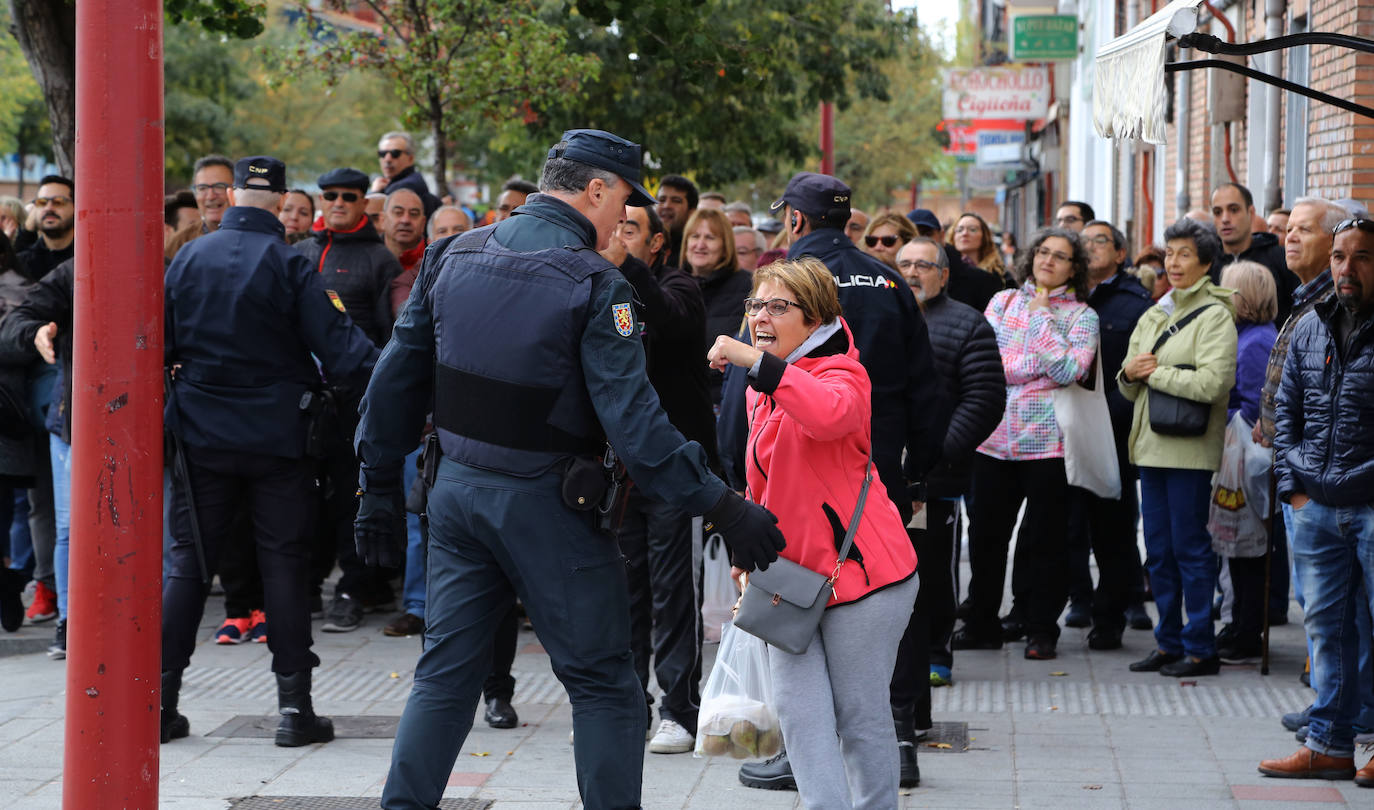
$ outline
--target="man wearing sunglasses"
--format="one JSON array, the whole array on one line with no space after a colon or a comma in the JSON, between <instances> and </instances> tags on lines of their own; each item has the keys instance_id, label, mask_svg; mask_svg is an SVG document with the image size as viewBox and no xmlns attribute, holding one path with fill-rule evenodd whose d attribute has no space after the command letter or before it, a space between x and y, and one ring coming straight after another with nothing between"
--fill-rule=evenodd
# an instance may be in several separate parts
<instances>
[{"instance_id":1,"label":"man wearing sunglasses","mask_svg":"<svg viewBox=\"0 0 1374 810\"><path fill-rule=\"evenodd\" d=\"M295 245L317 271L335 306L345 312L378 348L384 346L391 333L393 320L390 287L403 268L366 215L368 178L361 170L340 167L318 177L324 228ZM318 531L319 564L312 585L317 588L329 568L323 564L336 550L342 573L321 629L327 632L350 632L361 626L364 610L392 610L394 600L386 572L364 565L353 548L351 522L356 509L357 458L351 446L361 389L334 389L339 431L330 444L325 462L329 484Z\"/></svg>"},{"instance_id":2,"label":"man wearing sunglasses","mask_svg":"<svg viewBox=\"0 0 1374 810\"><path fill-rule=\"evenodd\" d=\"M33 214L39 239L17 255L29 276L36 280L42 278L60 263L73 256L74 226L74 183L69 179L56 175L49 175L42 178L37 195L33 201Z\"/></svg>"},{"instance_id":3,"label":"man wearing sunglasses","mask_svg":"<svg viewBox=\"0 0 1374 810\"><path fill-rule=\"evenodd\" d=\"M1374 399L1374 221L1362 218L1344 220L1335 227L1330 263L1335 294L1316 304L1294 329L1278 392L1276 406L1275 471L1278 498L1292 506L1292 550L1296 577L1305 599L1305 628L1312 644L1312 686L1316 689L1305 745L1287 758L1262 761L1258 771L1271 777L1353 780L1362 787L1374 787L1374 760L1355 770L1355 727L1362 697L1358 668L1359 636L1352 598L1369 599L1374 590L1374 421L1369 418L1369 402Z\"/></svg>"},{"instance_id":4,"label":"man wearing sunglasses","mask_svg":"<svg viewBox=\"0 0 1374 810\"><path fill-rule=\"evenodd\" d=\"M784 544L773 515L739 497L708 471L706 452L672 427L649 380L631 284L596 250L607 250L628 205L647 206L655 202L641 184L641 146L600 130L570 130L550 149L536 193L506 221L456 236L427 252L415 286L363 399L356 442L364 473L355 534L359 552L371 561L398 558L403 531L402 465L432 411L440 453L427 506L430 522L425 645L399 727L381 803L388 810L418 810L437 807L468 733L490 664L496 624L519 596L572 702L577 782L587 808L639 808L646 718L644 694L634 668L625 563L614 541L616 490L604 475L610 443L638 490L688 515L704 515L732 547L735 565L767 568Z\"/></svg>"},{"instance_id":5,"label":"man wearing sunglasses","mask_svg":"<svg viewBox=\"0 0 1374 810\"><path fill-rule=\"evenodd\" d=\"M389 194L400 188L408 188L420 196L426 218L430 217L441 204L439 198L432 194L426 181L414 167L415 141L409 133L401 131L386 132L378 141L377 152L381 176L372 181L370 191Z\"/></svg>"}]
</instances>

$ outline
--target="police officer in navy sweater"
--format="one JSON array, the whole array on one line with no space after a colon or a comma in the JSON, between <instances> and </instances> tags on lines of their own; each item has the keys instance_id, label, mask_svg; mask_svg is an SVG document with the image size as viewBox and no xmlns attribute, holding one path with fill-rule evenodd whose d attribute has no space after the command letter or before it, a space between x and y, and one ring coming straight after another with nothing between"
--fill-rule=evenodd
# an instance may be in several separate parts
<instances>
[{"instance_id":1,"label":"police officer in navy sweater","mask_svg":"<svg viewBox=\"0 0 1374 810\"><path fill-rule=\"evenodd\" d=\"M599 458L610 442L638 488L688 514L704 514L726 538L741 569L764 568L784 545L772 514L740 498L708 471L705 451L671 426L648 379L628 281L595 250L606 248L627 204L645 206L654 201L640 185L640 147L605 131L572 129L548 154L539 189L510 219L433 244L365 394L357 440L363 492L355 528L359 552L368 561L397 559L404 534L401 464L417 443L430 405L442 455L429 497L430 541L425 645L400 725L381 803L390 810L436 807L472 721L483 682L490 669L494 628L518 594L571 700L579 792L587 809L639 808L645 724L644 696L632 662L625 566L614 540L603 531L596 506L607 487Z\"/></svg>"},{"instance_id":2,"label":"police officer in navy sweater","mask_svg":"<svg viewBox=\"0 0 1374 810\"><path fill-rule=\"evenodd\" d=\"M290 747L333 739L332 724L314 714L310 696L311 670L320 663L312 648L307 592L312 465L305 457L307 415L302 409L302 398L321 383L316 357L332 379L362 379L376 362L377 349L333 302L309 261L286 245L283 227L277 218L286 191L284 163L270 157L251 157L236 163L230 207L217 230L192 242L180 251L165 276L165 357L173 376L164 419L183 449L187 476L175 478L172 509L174 543L170 551L171 573L164 585L162 623L162 742L188 735L189 723L177 710L182 674L191 657L211 578L238 511L250 509L268 614L273 618L269 639L282 719L276 733L276 745Z\"/></svg>"}]
</instances>

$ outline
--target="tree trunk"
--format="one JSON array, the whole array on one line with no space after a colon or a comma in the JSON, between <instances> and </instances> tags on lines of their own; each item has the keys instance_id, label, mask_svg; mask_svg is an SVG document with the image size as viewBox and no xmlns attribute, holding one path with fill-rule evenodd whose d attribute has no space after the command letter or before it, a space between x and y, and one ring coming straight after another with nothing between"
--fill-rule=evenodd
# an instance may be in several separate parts
<instances>
[{"instance_id":1,"label":"tree trunk","mask_svg":"<svg viewBox=\"0 0 1374 810\"><path fill-rule=\"evenodd\" d=\"M431 129L435 145L435 167L436 181L439 187L438 195L441 199L450 194L447 171L447 149L448 145L443 120L443 109L437 94L432 94L430 107Z\"/></svg>"},{"instance_id":2,"label":"tree trunk","mask_svg":"<svg viewBox=\"0 0 1374 810\"><path fill-rule=\"evenodd\" d=\"M55 161L66 176L74 178L76 101L75 94L75 3L71 0L9 0L14 34L46 101L53 138L53 150Z\"/></svg>"}]
</instances>

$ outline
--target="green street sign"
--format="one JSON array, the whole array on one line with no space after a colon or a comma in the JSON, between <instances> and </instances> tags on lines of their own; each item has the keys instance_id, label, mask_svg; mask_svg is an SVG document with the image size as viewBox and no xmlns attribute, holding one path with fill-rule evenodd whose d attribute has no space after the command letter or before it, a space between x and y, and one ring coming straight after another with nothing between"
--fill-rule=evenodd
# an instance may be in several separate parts
<instances>
[{"instance_id":1,"label":"green street sign","mask_svg":"<svg viewBox=\"0 0 1374 810\"><path fill-rule=\"evenodd\" d=\"M1012 18L1010 59L1014 61L1038 62L1076 59L1078 55L1078 19L1072 15L1020 15Z\"/></svg>"}]
</instances>

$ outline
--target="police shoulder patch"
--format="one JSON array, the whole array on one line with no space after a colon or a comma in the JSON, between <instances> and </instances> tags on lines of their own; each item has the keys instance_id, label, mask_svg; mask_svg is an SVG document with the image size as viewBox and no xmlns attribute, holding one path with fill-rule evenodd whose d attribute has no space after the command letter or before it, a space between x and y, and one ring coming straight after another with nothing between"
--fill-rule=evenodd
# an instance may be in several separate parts
<instances>
[{"instance_id":1,"label":"police shoulder patch","mask_svg":"<svg viewBox=\"0 0 1374 810\"><path fill-rule=\"evenodd\" d=\"M326 290L327 295L334 306L341 312L347 313L345 307L339 295L333 290Z\"/></svg>"},{"instance_id":2,"label":"police shoulder patch","mask_svg":"<svg viewBox=\"0 0 1374 810\"><path fill-rule=\"evenodd\" d=\"M632 309L632 304L628 303L621 303L613 304L612 309L612 315L615 328L618 334L624 337L629 337L633 334L634 328L634 321Z\"/></svg>"}]
</instances>

